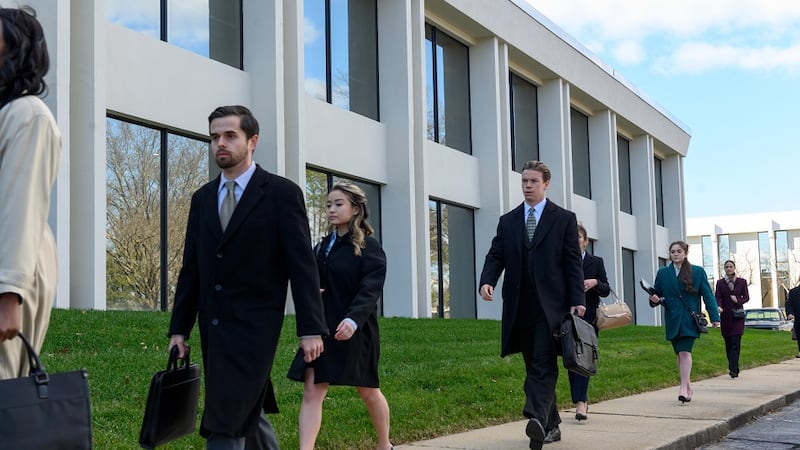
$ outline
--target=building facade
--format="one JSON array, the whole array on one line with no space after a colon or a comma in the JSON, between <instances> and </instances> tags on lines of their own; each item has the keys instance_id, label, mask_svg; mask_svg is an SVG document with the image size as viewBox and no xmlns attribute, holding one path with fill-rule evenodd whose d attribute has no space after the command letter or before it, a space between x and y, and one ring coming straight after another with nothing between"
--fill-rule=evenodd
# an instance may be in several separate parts
<instances>
[{"instance_id":1,"label":"building facade","mask_svg":"<svg viewBox=\"0 0 800 450\"><path fill-rule=\"evenodd\" d=\"M305 186L313 239L324 233L324 193L339 178L359 182L368 193L377 231L388 256L388 272L381 310L386 316L500 318L502 303L480 301L475 284L500 215L522 202L520 166L529 159L543 160L553 172L548 198L575 212L588 231L594 253L604 258L611 285L630 304L638 324L659 324L660 318L637 287L639 277L652 279L672 240L684 237L683 161L691 138L688 129L522 0L214 0L129 2L125 0L31 0L46 28L52 56L48 101L62 129L65 147L51 217L60 252L58 308L169 308L179 265L190 192L218 173L208 154L207 116L217 105L244 104L252 109L262 125L255 160L263 167Z\"/></svg>"},{"instance_id":2,"label":"building facade","mask_svg":"<svg viewBox=\"0 0 800 450\"><path fill-rule=\"evenodd\" d=\"M781 212L694 218L687 219L687 232L690 249L689 257L692 263L704 267L713 286L716 279L724 276L723 263L728 260L734 261L737 269L737 275L747 280L751 299L744 307L749 308L774 307L784 308L788 290L800 284L800 211L785 211Z\"/></svg>"}]
</instances>

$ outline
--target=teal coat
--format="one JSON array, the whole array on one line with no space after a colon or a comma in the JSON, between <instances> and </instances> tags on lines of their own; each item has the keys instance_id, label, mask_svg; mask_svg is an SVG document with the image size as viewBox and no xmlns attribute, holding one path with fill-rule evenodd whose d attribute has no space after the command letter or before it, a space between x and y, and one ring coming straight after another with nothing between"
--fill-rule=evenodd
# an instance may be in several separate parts
<instances>
[{"instance_id":1,"label":"teal coat","mask_svg":"<svg viewBox=\"0 0 800 450\"><path fill-rule=\"evenodd\" d=\"M700 296L703 297L711 322L719 322L720 319L714 294L710 287L706 273L702 267L692 265L692 286L699 292L693 295L686 291L683 283L678 280L674 266L670 264L658 270L654 284L654 288L664 300L661 304L665 310L664 316L666 339L671 340L681 337L699 337L694 321L686 307L681 300L681 296L686 304L695 311L700 311Z\"/></svg>"}]
</instances>

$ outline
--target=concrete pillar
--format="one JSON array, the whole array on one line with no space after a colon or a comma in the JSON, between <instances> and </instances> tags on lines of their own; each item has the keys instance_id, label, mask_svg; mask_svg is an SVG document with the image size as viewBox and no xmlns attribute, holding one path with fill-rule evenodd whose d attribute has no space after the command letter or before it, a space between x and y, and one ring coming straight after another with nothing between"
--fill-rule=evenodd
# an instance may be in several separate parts
<instances>
[{"instance_id":1,"label":"concrete pillar","mask_svg":"<svg viewBox=\"0 0 800 450\"><path fill-rule=\"evenodd\" d=\"M76 308L106 309L106 191L105 187L106 167L105 143L106 135L106 84L105 71L107 54L105 0L87 0L71 3L70 44L70 93L69 158L81 164L70 164L70 246L69 251L70 271L70 307Z\"/></svg>"}]
</instances>

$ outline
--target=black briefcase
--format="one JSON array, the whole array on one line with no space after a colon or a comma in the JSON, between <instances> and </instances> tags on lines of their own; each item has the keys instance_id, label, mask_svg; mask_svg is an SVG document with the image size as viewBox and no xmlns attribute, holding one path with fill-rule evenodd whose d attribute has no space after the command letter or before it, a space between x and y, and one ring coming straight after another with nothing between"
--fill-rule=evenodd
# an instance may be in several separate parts
<instances>
[{"instance_id":1,"label":"black briefcase","mask_svg":"<svg viewBox=\"0 0 800 450\"><path fill-rule=\"evenodd\" d=\"M92 449L90 396L86 370L48 374L42 365L39 357L25 336L21 332L19 336L27 350L30 364L30 376L0 381L0 450L35 449L39 450Z\"/></svg>"},{"instance_id":2,"label":"black briefcase","mask_svg":"<svg viewBox=\"0 0 800 450\"><path fill-rule=\"evenodd\" d=\"M566 369L580 375L587 377L595 375L597 368L596 363L598 358L597 345L597 336L593 326L578 316L568 313L563 318L561 324L560 331L557 336L561 342L562 358L563 364Z\"/></svg>"},{"instance_id":3,"label":"black briefcase","mask_svg":"<svg viewBox=\"0 0 800 450\"><path fill-rule=\"evenodd\" d=\"M196 364L191 364L188 350L182 365L178 367L178 350L176 345L170 353L167 370L157 372L152 378L149 390L139 441L142 448L151 449L194 432L197 418L198 401L200 389L200 367Z\"/></svg>"}]
</instances>

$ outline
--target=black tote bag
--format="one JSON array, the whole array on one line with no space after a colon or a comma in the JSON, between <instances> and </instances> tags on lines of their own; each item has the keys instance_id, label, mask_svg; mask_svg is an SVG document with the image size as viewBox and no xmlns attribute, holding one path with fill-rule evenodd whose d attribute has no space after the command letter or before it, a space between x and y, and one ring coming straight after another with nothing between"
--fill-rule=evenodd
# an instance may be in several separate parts
<instances>
[{"instance_id":1,"label":"black tote bag","mask_svg":"<svg viewBox=\"0 0 800 450\"><path fill-rule=\"evenodd\" d=\"M188 350L182 366L178 367L178 351L177 346L171 350L166 370L158 372L152 377L147 400L139 441L142 448L151 449L194 432L196 424L199 394L200 390L200 367L196 364L191 364Z\"/></svg>"},{"instance_id":2,"label":"black tote bag","mask_svg":"<svg viewBox=\"0 0 800 450\"><path fill-rule=\"evenodd\" d=\"M92 448L90 396L88 382L88 375L85 369L69 372L49 374L42 365L39 356L21 332L19 336L27 350L31 367L30 376L0 381L0 450L36 449L41 450L83 450Z\"/></svg>"}]
</instances>

